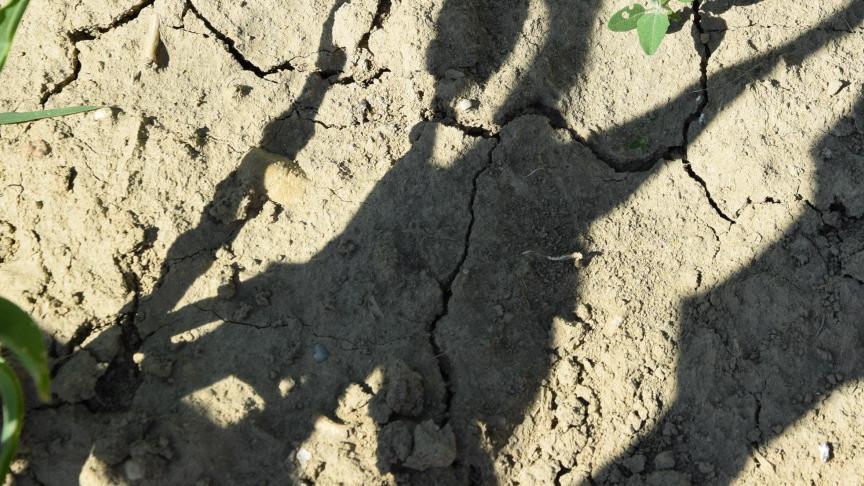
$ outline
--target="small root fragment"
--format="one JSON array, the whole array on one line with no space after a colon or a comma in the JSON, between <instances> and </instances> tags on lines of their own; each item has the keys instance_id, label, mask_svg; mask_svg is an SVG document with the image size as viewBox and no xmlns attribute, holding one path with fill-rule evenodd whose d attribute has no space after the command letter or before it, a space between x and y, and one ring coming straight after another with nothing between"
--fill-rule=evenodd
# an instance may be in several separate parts
<instances>
[{"instance_id":1,"label":"small root fragment","mask_svg":"<svg viewBox=\"0 0 864 486\"><path fill-rule=\"evenodd\" d=\"M550 256L539 253L532 250L527 250L521 253L524 256L531 254L537 255L545 258L550 261L554 261L557 262L573 260L574 262L578 262L584 259L584 255L579 252L574 252L567 254L556 256Z\"/></svg>"}]
</instances>

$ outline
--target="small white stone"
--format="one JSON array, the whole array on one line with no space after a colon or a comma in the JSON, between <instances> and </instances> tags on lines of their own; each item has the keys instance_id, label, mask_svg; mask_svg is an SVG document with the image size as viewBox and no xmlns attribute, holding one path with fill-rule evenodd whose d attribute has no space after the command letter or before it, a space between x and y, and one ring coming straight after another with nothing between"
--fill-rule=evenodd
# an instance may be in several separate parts
<instances>
[{"instance_id":1,"label":"small white stone","mask_svg":"<svg viewBox=\"0 0 864 486\"><path fill-rule=\"evenodd\" d=\"M300 448L296 454L297 461L301 464L301 466L306 464L310 460L312 456L311 452L310 452L304 448Z\"/></svg>"},{"instance_id":2,"label":"small white stone","mask_svg":"<svg viewBox=\"0 0 864 486\"><path fill-rule=\"evenodd\" d=\"M145 357L144 353L140 352L137 352L133 354L132 358L134 363L139 365L144 361Z\"/></svg>"},{"instance_id":3,"label":"small white stone","mask_svg":"<svg viewBox=\"0 0 864 486\"><path fill-rule=\"evenodd\" d=\"M821 463L827 463L831 459L832 455L832 447L830 443L825 442L818 445L820 457Z\"/></svg>"},{"instance_id":4,"label":"small white stone","mask_svg":"<svg viewBox=\"0 0 864 486\"><path fill-rule=\"evenodd\" d=\"M461 99L457 104L457 109L460 111L465 111L469 110L474 107L472 106L474 105L472 101L468 99Z\"/></svg>"},{"instance_id":5,"label":"small white stone","mask_svg":"<svg viewBox=\"0 0 864 486\"><path fill-rule=\"evenodd\" d=\"M288 396L288 395L295 386L295 381L289 378L285 378L279 381L278 387L280 394L280 396L284 398Z\"/></svg>"},{"instance_id":6,"label":"small white stone","mask_svg":"<svg viewBox=\"0 0 864 486\"><path fill-rule=\"evenodd\" d=\"M112 116L112 110L107 107L103 107L93 112L92 116L94 120L99 121L103 120L108 119Z\"/></svg>"}]
</instances>

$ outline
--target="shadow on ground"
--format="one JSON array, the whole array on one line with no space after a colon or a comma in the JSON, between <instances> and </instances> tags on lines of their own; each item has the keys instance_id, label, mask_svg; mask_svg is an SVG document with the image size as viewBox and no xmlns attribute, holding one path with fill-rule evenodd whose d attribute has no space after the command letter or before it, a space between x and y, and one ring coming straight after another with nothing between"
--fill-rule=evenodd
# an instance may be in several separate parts
<instances>
[{"instance_id":1,"label":"shadow on ground","mask_svg":"<svg viewBox=\"0 0 864 486\"><path fill-rule=\"evenodd\" d=\"M412 484L496 484L493 463L536 396L550 369L549 330L553 318L575 321L579 269L591 263L587 227L628 198L651 173L644 163L622 183L606 184L613 171L561 125L563 119L530 82L518 87L495 119L508 122L500 134L456 126L446 115L413 128L411 149L376 186L346 229L304 265L272 264L267 271L222 290L218 296L175 309L188 288L211 267L217 250L228 248L247 222L268 216L265 174L279 163L286 179L301 184L305 176L289 163L252 153L218 188L199 224L171 245L158 290L141 300L134 330L144 337L145 366L157 366L165 355L184 368L167 371L174 383L140 376L127 355L100 382L99 405L107 410L128 407L136 388L134 410L172 409L169 415L145 418L118 417L110 434L96 443L93 454L114 465L131 455L128 444L147 436L170 436L184 466L159 482L188 484L219 470L228 476L211 480L227 484L292 481L299 445L314 434L344 435L343 415L361 406L376 422L368 440L377 441L379 467ZM815 314L808 289L838 271L816 254L789 279L775 278L777 266L789 266L788 252L772 249L704 296L683 303L677 397L661 420L626 453L652 455L671 446L661 431L670 424L690 430L689 445L723 466L716 474L720 484L733 480L754 447L778 435L816 403L793 398L824 393L825 376L839 371L820 365L817 348L828 348L841 357L843 380L855 380L862 373L860 329L844 316ZM446 1L428 60L428 71L441 78L457 58L461 67L477 59L477 68L466 74L482 85L505 61L522 28L528 1L462 3ZM565 2L549 2L550 34L527 78L552 80L547 86L570 87L578 81L584 59L550 64L558 52L587 52L588 37L575 27L596 15L597 1L584 2L578 11ZM297 114L314 112L328 92L327 72L312 74L296 104L262 134L262 148L291 160L314 135L316 124ZM846 32L814 28L790 43L711 75L721 79L735 72L737 82L720 86L717 99L732 100L784 55L805 57ZM833 208L842 224L817 228L826 235L840 234L857 221L847 217L825 172L847 170L861 162L860 141L827 136L814 153L830 146L836 157L818 171L816 208ZM250 403L242 418L204 416L182 398L226 379L251 389L262 403ZM330 41L332 13L319 46L331 74L345 62ZM595 483L626 480L630 475L615 462L592 476ZM808 324L826 318L841 319L826 329L791 329L788 323L804 315ZM843 303L861 312L861 284L849 279ZM670 105L693 100L709 84L707 78L681 93ZM713 120L692 118L686 130L693 139ZM449 53L447 38L471 38L468 49ZM780 338L786 345L760 355L759 342ZM171 337L210 327L180 347ZM861 15L851 6L837 14L857 25ZM163 394L152 391L169 387L177 402L166 408ZM744 411L757 402L756 433ZM659 108L630 123L638 125L664 111ZM581 251L585 259L548 259ZM162 461L156 454L136 454L141 460ZM190 257L190 249L213 249ZM451 157L440 163L442 146ZM438 94L440 107L453 105ZM685 155L680 147L666 155Z\"/></svg>"}]
</instances>

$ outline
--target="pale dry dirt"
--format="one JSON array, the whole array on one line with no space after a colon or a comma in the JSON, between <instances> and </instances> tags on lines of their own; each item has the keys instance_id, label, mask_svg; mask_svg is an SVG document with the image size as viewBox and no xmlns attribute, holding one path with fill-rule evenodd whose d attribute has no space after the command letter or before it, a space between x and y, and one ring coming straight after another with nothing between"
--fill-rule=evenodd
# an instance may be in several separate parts
<instances>
[{"instance_id":1,"label":"pale dry dirt","mask_svg":"<svg viewBox=\"0 0 864 486\"><path fill-rule=\"evenodd\" d=\"M688 10L655 57L645 58L632 35L610 33L603 24L622 3L616 0L81 0L70 2L33 0L0 81L0 111L87 104L110 106L98 113L0 128L0 292L39 318L49 348L54 379L52 401L41 405L31 395L22 446L10 482L25 485L498 484L503 485L864 484L864 180L864 3L857 0L788 3L780 0L701 0ZM145 55L148 32L158 17L160 37L153 63Z\"/></svg>"}]
</instances>

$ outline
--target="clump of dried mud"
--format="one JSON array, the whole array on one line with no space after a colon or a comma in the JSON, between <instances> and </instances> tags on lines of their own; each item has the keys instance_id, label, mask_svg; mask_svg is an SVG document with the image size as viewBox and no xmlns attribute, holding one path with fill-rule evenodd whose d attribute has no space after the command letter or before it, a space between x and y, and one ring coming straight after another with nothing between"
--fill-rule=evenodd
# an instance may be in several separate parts
<instances>
[{"instance_id":1,"label":"clump of dried mud","mask_svg":"<svg viewBox=\"0 0 864 486\"><path fill-rule=\"evenodd\" d=\"M33 1L1 80L0 110L23 110L85 103L111 106L109 117L78 116L0 129L0 291L40 319L52 357L54 401L30 406L14 484L730 484L848 483L861 470L864 310L864 68L860 64L864 11L854 0L788 6L768 1L702 0L650 60L630 38L603 29L617 1L317 0L313 1L129 0L61 2ZM155 64L141 59L148 30L157 15L162 29ZM819 457L824 443L832 450L827 463Z\"/></svg>"}]
</instances>

